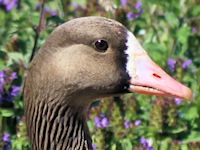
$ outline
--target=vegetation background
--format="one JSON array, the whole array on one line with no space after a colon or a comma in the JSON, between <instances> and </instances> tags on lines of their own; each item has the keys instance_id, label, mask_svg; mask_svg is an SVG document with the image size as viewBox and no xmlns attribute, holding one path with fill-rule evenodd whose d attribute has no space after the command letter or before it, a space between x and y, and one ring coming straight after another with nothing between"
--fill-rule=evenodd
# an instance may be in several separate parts
<instances>
[{"instance_id":1,"label":"vegetation background","mask_svg":"<svg viewBox=\"0 0 200 150\"><path fill-rule=\"evenodd\" d=\"M159 97L134 94L125 95L121 97L108 98L101 101L98 100L91 105L91 109L88 112L88 122L89 128L92 134L93 143L93 148L97 150L196 150L200 150L200 46L200 0L170 0L166 1L162 0L116 0L112 1L106 0L49 0L45 2L42 0L0 0L0 138L0 150L26 150L30 149L29 143L26 134L26 129L24 121L22 88L24 76L33 50L37 50L43 43L53 29L60 24L73 18L92 15L103 16L115 19L124 24L129 30L133 32L154 60L175 78L190 87L193 92L193 97L192 101L182 101L181 99L163 98Z\"/></svg>"}]
</instances>

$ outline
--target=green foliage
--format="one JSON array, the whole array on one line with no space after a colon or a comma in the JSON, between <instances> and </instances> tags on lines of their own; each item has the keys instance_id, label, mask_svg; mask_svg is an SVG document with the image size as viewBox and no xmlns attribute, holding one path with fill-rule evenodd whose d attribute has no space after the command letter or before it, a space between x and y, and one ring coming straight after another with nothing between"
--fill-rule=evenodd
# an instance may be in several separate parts
<instances>
[{"instance_id":1,"label":"green foliage","mask_svg":"<svg viewBox=\"0 0 200 150\"><path fill-rule=\"evenodd\" d=\"M112 1L110 6L105 6L99 0L99 4L96 0L77 0L73 1L67 0L59 0L55 1L51 0L45 4L46 9L45 17L37 45L37 49L42 46L48 36L54 28L60 24L73 18L92 15L104 16L118 20L133 32L153 59L168 72L178 80L189 86L194 93L192 101L178 104L171 98L158 98L154 96L148 96L133 94L125 95L121 97L109 98L94 103L89 113L88 125L92 135L93 143L96 144L98 150L144 150L145 146L140 141L142 137L152 141L152 145L155 150L196 150L200 149L200 88L200 26L200 4L198 0L193 0L189 1L183 0L170 0L166 1L156 0L141 0L143 6L139 9L144 13L137 12L135 6L137 1L133 0L129 0L127 5L123 6L119 0ZM7 70L18 73L18 78L7 85L7 92L12 85L22 85L26 68L27 68L29 61L36 39L36 32L40 16L40 12L37 8L39 1L21 0L18 5L9 12L7 12L2 4L0 8L0 71ZM17 150L31 149L28 142L23 112L23 99L19 94L13 101L0 104L0 135L1 137L8 132L11 136L12 149ZM102 113L109 119L109 126L105 128L96 128L94 118ZM176 60L176 65L174 71L170 70L170 66L168 66L167 61L170 57ZM192 64L185 68L181 65L188 59L192 60ZM128 12L138 13L139 16L135 18L128 18ZM7 143L1 138L0 145L0 149L5 147ZM124 125L126 121L130 124L127 129ZM140 125L136 125L137 120L141 121ZM57 12L53 16L53 11Z\"/></svg>"}]
</instances>

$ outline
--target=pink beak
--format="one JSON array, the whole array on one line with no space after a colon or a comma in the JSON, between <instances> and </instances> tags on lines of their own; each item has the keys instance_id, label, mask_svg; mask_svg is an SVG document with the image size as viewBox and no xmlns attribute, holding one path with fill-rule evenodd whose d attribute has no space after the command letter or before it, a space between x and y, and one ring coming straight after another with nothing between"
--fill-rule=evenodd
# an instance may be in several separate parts
<instances>
[{"instance_id":1,"label":"pink beak","mask_svg":"<svg viewBox=\"0 0 200 150\"><path fill-rule=\"evenodd\" d=\"M130 74L131 78L129 82L130 82L130 86L129 91L134 92L145 94L155 95L162 96L168 96L177 97L185 99L191 99L192 97L192 92L189 88L178 82L174 79L171 77L157 65L154 63L146 53L142 53L131 56L130 55L130 59L134 59L135 60L131 61L130 65L134 65L133 70L132 68Z\"/></svg>"}]
</instances>

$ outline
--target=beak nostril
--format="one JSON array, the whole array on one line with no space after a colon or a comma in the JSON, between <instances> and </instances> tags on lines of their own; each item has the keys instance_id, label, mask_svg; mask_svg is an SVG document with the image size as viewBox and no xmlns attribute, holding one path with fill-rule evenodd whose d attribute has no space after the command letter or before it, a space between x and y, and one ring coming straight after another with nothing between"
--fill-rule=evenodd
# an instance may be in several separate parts
<instances>
[{"instance_id":1,"label":"beak nostril","mask_svg":"<svg viewBox=\"0 0 200 150\"><path fill-rule=\"evenodd\" d=\"M153 76L157 78L160 78L161 80L161 76L157 75L159 74L153 73Z\"/></svg>"}]
</instances>

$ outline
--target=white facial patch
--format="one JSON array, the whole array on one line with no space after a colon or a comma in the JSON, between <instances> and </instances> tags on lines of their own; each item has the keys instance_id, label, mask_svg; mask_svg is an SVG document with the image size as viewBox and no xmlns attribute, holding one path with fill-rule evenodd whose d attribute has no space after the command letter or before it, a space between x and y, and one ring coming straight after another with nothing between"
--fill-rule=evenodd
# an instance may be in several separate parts
<instances>
[{"instance_id":1,"label":"white facial patch","mask_svg":"<svg viewBox=\"0 0 200 150\"><path fill-rule=\"evenodd\" d=\"M132 77L136 76L135 60L134 56L138 56L141 55L146 54L146 52L142 47L134 35L129 31L128 30L127 37L127 43L126 41L127 50L125 52L127 55L127 59L126 70L130 77Z\"/></svg>"}]
</instances>

